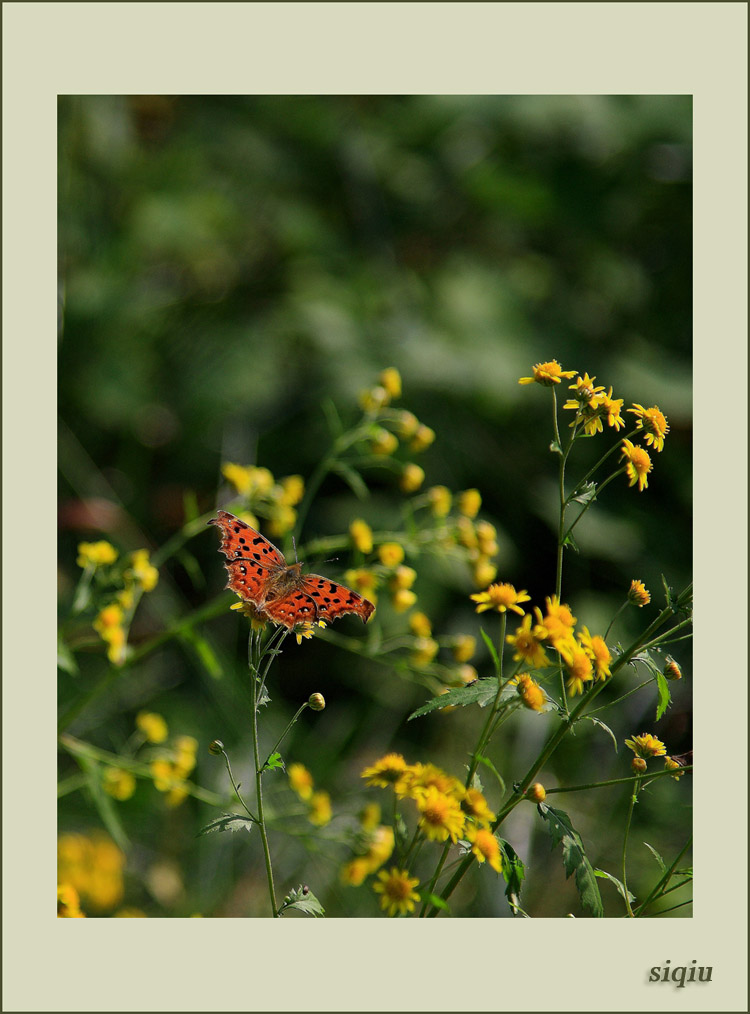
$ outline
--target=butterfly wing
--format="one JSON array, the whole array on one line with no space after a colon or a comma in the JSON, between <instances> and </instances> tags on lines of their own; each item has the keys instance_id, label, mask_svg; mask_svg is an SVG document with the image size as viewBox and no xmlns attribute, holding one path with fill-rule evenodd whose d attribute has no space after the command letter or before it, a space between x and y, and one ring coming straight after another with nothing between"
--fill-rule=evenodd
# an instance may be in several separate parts
<instances>
[{"instance_id":1,"label":"butterfly wing","mask_svg":"<svg viewBox=\"0 0 750 1014\"><path fill-rule=\"evenodd\" d=\"M315 601L299 587L283 596L272 599L264 603L263 611L272 621L282 624L290 629L299 623L316 621L318 617L318 610Z\"/></svg>"},{"instance_id":2,"label":"butterfly wing","mask_svg":"<svg viewBox=\"0 0 750 1014\"><path fill-rule=\"evenodd\" d=\"M230 513L220 509L216 517L207 522L218 527L221 534L220 550L226 557L225 565L229 575L227 586L244 600L262 604L265 598L269 577L280 569L286 567L285 559L279 550L268 540L249 525Z\"/></svg>"},{"instance_id":3,"label":"butterfly wing","mask_svg":"<svg viewBox=\"0 0 750 1014\"><path fill-rule=\"evenodd\" d=\"M374 611L375 607L370 601L344 586L321 576L312 574L303 576L301 583L301 592L305 593L314 604L317 611L315 619L330 622L347 613L355 613L366 623Z\"/></svg>"}]
</instances>

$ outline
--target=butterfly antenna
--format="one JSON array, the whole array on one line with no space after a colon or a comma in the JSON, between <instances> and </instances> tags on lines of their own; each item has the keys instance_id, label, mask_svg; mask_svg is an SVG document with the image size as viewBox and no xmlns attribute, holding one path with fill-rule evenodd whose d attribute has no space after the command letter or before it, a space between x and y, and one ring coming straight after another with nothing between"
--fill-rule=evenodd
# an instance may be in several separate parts
<instances>
[{"instance_id":1,"label":"butterfly antenna","mask_svg":"<svg viewBox=\"0 0 750 1014\"><path fill-rule=\"evenodd\" d=\"M292 535L292 540L295 556L295 563L299 563L298 559L296 545L296 540L294 535Z\"/></svg>"}]
</instances>

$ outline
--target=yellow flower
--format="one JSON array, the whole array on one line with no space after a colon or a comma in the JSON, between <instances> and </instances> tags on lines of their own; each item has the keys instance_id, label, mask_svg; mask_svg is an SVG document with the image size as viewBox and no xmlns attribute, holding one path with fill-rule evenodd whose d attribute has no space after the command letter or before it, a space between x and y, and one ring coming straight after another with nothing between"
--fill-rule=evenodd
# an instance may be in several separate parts
<instances>
[{"instance_id":1,"label":"yellow flower","mask_svg":"<svg viewBox=\"0 0 750 1014\"><path fill-rule=\"evenodd\" d=\"M624 402L623 399L612 399L612 389L611 386L607 395L601 395L599 403L603 413L607 415L607 421L609 426L615 428L616 431L625 426L625 421L621 415L621 409Z\"/></svg>"},{"instance_id":2,"label":"yellow flower","mask_svg":"<svg viewBox=\"0 0 750 1014\"><path fill-rule=\"evenodd\" d=\"M477 602L476 612L480 613L487 610L495 610L501 613L512 610L521 616L525 614L519 603L529 601L530 597L524 589L519 592L510 584L506 583L491 584L484 592L471 595L471 600Z\"/></svg>"},{"instance_id":3,"label":"yellow flower","mask_svg":"<svg viewBox=\"0 0 750 1014\"><path fill-rule=\"evenodd\" d=\"M378 875L378 881L374 886L374 890L382 895L380 903L382 908L389 916L404 915L414 910L416 902L420 900L420 896L414 889L419 883L418 878L410 878L407 870L400 870L393 866L389 872L381 871Z\"/></svg>"},{"instance_id":4,"label":"yellow flower","mask_svg":"<svg viewBox=\"0 0 750 1014\"><path fill-rule=\"evenodd\" d=\"M402 410L396 413L395 424L398 435L404 439L408 439L414 436L419 428L420 424L416 416L412 413L406 410Z\"/></svg>"},{"instance_id":5,"label":"yellow flower","mask_svg":"<svg viewBox=\"0 0 750 1014\"><path fill-rule=\"evenodd\" d=\"M296 625L294 629L297 644L301 644L303 639L310 639L313 635L316 626L324 628L326 626L325 622L320 620L315 622L303 622Z\"/></svg>"},{"instance_id":6,"label":"yellow flower","mask_svg":"<svg viewBox=\"0 0 750 1014\"><path fill-rule=\"evenodd\" d=\"M634 402L634 407L626 411L635 414L638 429L644 432L643 438L648 445L653 447L658 452L662 451L664 444L664 440L670 428L665 417L657 406L647 409Z\"/></svg>"},{"instance_id":7,"label":"yellow flower","mask_svg":"<svg viewBox=\"0 0 750 1014\"><path fill-rule=\"evenodd\" d=\"M565 378L569 379L575 376L578 371L562 371L560 364L555 360L544 363L536 364L533 369L533 376L520 378L518 383L522 384L539 383L540 385L549 387L560 383L561 378Z\"/></svg>"},{"instance_id":8,"label":"yellow flower","mask_svg":"<svg viewBox=\"0 0 750 1014\"><path fill-rule=\"evenodd\" d=\"M120 665L125 660L126 642L126 634L123 626L124 614L120 603L112 603L100 611L93 623L94 627L108 646L107 655L110 661L116 665Z\"/></svg>"},{"instance_id":9,"label":"yellow flower","mask_svg":"<svg viewBox=\"0 0 750 1014\"><path fill-rule=\"evenodd\" d=\"M452 495L450 491L447 487L441 485L435 486L426 491L426 495L431 507L432 512L435 517L444 517L448 515L451 509L452 501Z\"/></svg>"},{"instance_id":10,"label":"yellow flower","mask_svg":"<svg viewBox=\"0 0 750 1014\"><path fill-rule=\"evenodd\" d=\"M455 660L460 663L466 662L473 657L476 649L476 638L470 635L461 634L454 637L452 648L452 653Z\"/></svg>"},{"instance_id":11,"label":"yellow flower","mask_svg":"<svg viewBox=\"0 0 750 1014\"><path fill-rule=\"evenodd\" d=\"M368 554L372 551L373 545L372 531L369 525L363 519L354 519L349 526L349 531L355 546L361 553Z\"/></svg>"},{"instance_id":12,"label":"yellow flower","mask_svg":"<svg viewBox=\"0 0 750 1014\"><path fill-rule=\"evenodd\" d=\"M475 532L477 539L480 554L491 557L498 552L497 533L495 526L485 520L481 520L475 524Z\"/></svg>"},{"instance_id":13,"label":"yellow flower","mask_svg":"<svg viewBox=\"0 0 750 1014\"><path fill-rule=\"evenodd\" d=\"M364 854L356 856L345 865L341 872L341 878L343 882L352 886L359 886L369 874L378 870L390 857L393 851L395 840L392 828L385 826L376 826L367 834L365 846L367 850Z\"/></svg>"},{"instance_id":14,"label":"yellow flower","mask_svg":"<svg viewBox=\"0 0 750 1014\"><path fill-rule=\"evenodd\" d=\"M524 661L534 667L539 668L548 665L549 661L537 633L538 628L532 631L532 614L527 614L524 618L522 624L517 629L515 635L506 635L506 641L516 649L512 659L516 661Z\"/></svg>"},{"instance_id":15,"label":"yellow flower","mask_svg":"<svg viewBox=\"0 0 750 1014\"><path fill-rule=\"evenodd\" d=\"M425 638L430 638L432 631L432 627L429 619L424 612L413 612L409 618L409 626L412 633L418 637Z\"/></svg>"},{"instance_id":16,"label":"yellow flower","mask_svg":"<svg viewBox=\"0 0 750 1014\"><path fill-rule=\"evenodd\" d=\"M596 680L603 680L611 675L610 664L612 657L604 639L598 635L591 636L585 625L577 637L587 655L591 658L594 668L594 673Z\"/></svg>"},{"instance_id":17,"label":"yellow flower","mask_svg":"<svg viewBox=\"0 0 750 1014\"><path fill-rule=\"evenodd\" d=\"M569 695L572 697L583 692L585 682L593 680L593 668L590 656L580 647L573 642L569 649L564 652L560 649L563 656L568 674L566 685Z\"/></svg>"},{"instance_id":18,"label":"yellow flower","mask_svg":"<svg viewBox=\"0 0 750 1014\"><path fill-rule=\"evenodd\" d=\"M58 884L57 899L57 918L86 918L85 914L80 910L80 902L78 894L74 887L70 884Z\"/></svg>"},{"instance_id":19,"label":"yellow flower","mask_svg":"<svg viewBox=\"0 0 750 1014\"><path fill-rule=\"evenodd\" d=\"M502 870L502 861L499 844L492 832L483 828L468 828L467 837L472 844L471 852L475 855L480 863L486 861L498 874Z\"/></svg>"},{"instance_id":20,"label":"yellow flower","mask_svg":"<svg viewBox=\"0 0 750 1014\"><path fill-rule=\"evenodd\" d=\"M171 761L163 757L150 761L149 768L156 790L162 792L168 792L175 784L174 767Z\"/></svg>"},{"instance_id":21,"label":"yellow flower","mask_svg":"<svg viewBox=\"0 0 750 1014\"><path fill-rule=\"evenodd\" d=\"M474 584L478 587L486 586L490 584L497 575L497 569L491 562L488 557L481 555L476 560L473 567L473 576Z\"/></svg>"},{"instance_id":22,"label":"yellow flower","mask_svg":"<svg viewBox=\"0 0 750 1014\"><path fill-rule=\"evenodd\" d=\"M147 918L146 913L140 909L133 907L127 907L121 909L115 913L113 917L118 918Z\"/></svg>"},{"instance_id":23,"label":"yellow flower","mask_svg":"<svg viewBox=\"0 0 750 1014\"><path fill-rule=\"evenodd\" d=\"M113 908L119 904L124 893L123 871L125 860L124 854L107 835L100 834L88 835L62 835L58 842L58 884L71 886L85 904L87 909L93 908L99 911Z\"/></svg>"},{"instance_id":24,"label":"yellow flower","mask_svg":"<svg viewBox=\"0 0 750 1014\"><path fill-rule=\"evenodd\" d=\"M437 789L441 794L450 795L460 802L464 798L466 791L460 781L434 764L424 764L418 763L411 766L405 777L403 786L404 794L416 799L422 798L428 789L433 788Z\"/></svg>"},{"instance_id":25,"label":"yellow flower","mask_svg":"<svg viewBox=\"0 0 750 1014\"><path fill-rule=\"evenodd\" d=\"M564 404L564 409L572 409L577 410L590 404L595 408L596 396L604 391L604 386L594 386L595 377L589 377L587 372L583 377L577 377L576 381L573 385L569 385L569 389L574 391L573 398Z\"/></svg>"},{"instance_id":26,"label":"yellow flower","mask_svg":"<svg viewBox=\"0 0 750 1014\"><path fill-rule=\"evenodd\" d=\"M640 492L649 485L647 477L653 466L649 455L645 449L635 445L631 441L623 439L622 456L628 460L624 470L629 480L629 485L633 486L637 481Z\"/></svg>"},{"instance_id":27,"label":"yellow flower","mask_svg":"<svg viewBox=\"0 0 750 1014\"><path fill-rule=\"evenodd\" d=\"M168 729L167 724L163 717L159 714L142 711L137 714L135 722L136 726L144 735L149 742L156 744L164 742L167 738L168 734Z\"/></svg>"},{"instance_id":28,"label":"yellow flower","mask_svg":"<svg viewBox=\"0 0 750 1014\"><path fill-rule=\"evenodd\" d=\"M413 584L417 575L414 569L404 565L399 565L396 569L391 579L391 585L392 589L405 588L410 588Z\"/></svg>"},{"instance_id":29,"label":"yellow flower","mask_svg":"<svg viewBox=\"0 0 750 1014\"><path fill-rule=\"evenodd\" d=\"M364 881L370 872L368 859L364 856L360 856L352 859L345 864L341 871L340 877L343 883L350 886L360 886Z\"/></svg>"},{"instance_id":30,"label":"yellow flower","mask_svg":"<svg viewBox=\"0 0 750 1014\"><path fill-rule=\"evenodd\" d=\"M646 760L652 757L659 756L664 756L666 753L666 748L663 742L650 734L645 733L638 736L634 736L631 740L626 740L625 745L632 749L636 757L639 757Z\"/></svg>"},{"instance_id":31,"label":"yellow flower","mask_svg":"<svg viewBox=\"0 0 750 1014\"><path fill-rule=\"evenodd\" d=\"M685 774L685 772L679 763L667 755L665 758L665 768L673 772L672 777L677 780Z\"/></svg>"},{"instance_id":32,"label":"yellow flower","mask_svg":"<svg viewBox=\"0 0 750 1014\"><path fill-rule=\"evenodd\" d=\"M639 580L633 579L628 592L628 601L638 607L642 607L648 604L651 600L650 592L646 588L644 584Z\"/></svg>"},{"instance_id":33,"label":"yellow flower","mask_svg":"<svg viewBox=\"0 0 750 1014\"><path fill-rule=\"evenodd\" d=\"M478 540L473 522L469 517L461 515L457 518L455 523L456 529L456 538L459 544L470 550L478 549Z\"/></svg>"},{"instance_id":34,"label":"yellow flower","mask_svg":"<svg viewBox=\"0 0 750 1014\"><path fill-rule=\"evenodd\" d=\"M527 674L519 675L516 686L518 694L520 695L525 706L531 710L541 711L546 703L546 696L540 685Z\"/></svg>"},{"instance_id":35,"label":"yellow flower","mask_svg":"<svg viewBox=\"0 0 750 1014\"><path fill-rule=\"evenodd\" d=\"M380 384L387 392L392 399L397 399L401 397L402 391L402 383L399 371L393 367L385 368L380 374L379 379Z\"/></svg>"},{"instance_id":36,"label":"yellow flower","mask_svg":"<svg viewBox=\"0 0 750 1014\"><path fill-rule=\"evenodd\" d=\"M381 808L379 804L375 803L368 803L358 817L362 828L367 831L374 831L379 824L381 819Z\"/></svg>"},{"instance_id":37,"label":"yellow flower","mask_svg":"<svg viewBox=\"0 0 750 1014\"><path fill-rule=\"evenodd\" d=\"M159 577L158 569L152 565L149 560L149 551L146 549L135 550L131 555L131 565L134 576L140 583L144 591L151 591L157 584Z\"/></svg>"},{"instance_id":38,"label":"yellow flower","mask_svg":"<svg viewBox=\"0 0 750 1014\"><path fill-rule=\"evenodd\" d=\"M538 624L535 629L535 633L539 640L548 640L556 650L563 652L566 647L570 648L573 636L573 630L576 620L568 606L560 602L557 594L545 599L547 606L547 613L543 618L539 608L535 607Z\"/></svg>"},{"instance_id":39,"label":"yellow flower","mask_svg":"<svg viewBox=\"0 0 750 1014\"><path fill-rule=\"evenodd\" d=\"M663 671L663 675L670 680L678 680L682 678L682 672L678 663L673 658L668 658Z\"/></svg>"},{"instance_id":40,"label":"yellow flower","mask_svg":"<svg viewBox=\"0 0 750 1014\"><path fill-rule=\"evenodd\" d=\"M409 767L401 754L392 753L383 756L371 766L361 771L361 777L367 780L368 785L376 787L385 787L394 786L403 779Z\"/></svg>"},{"instance_id":41,"label":"yellow flower","mask_svg":"<svg viewBox=\"0 0 750 1014\"><path fill-rule=\"evenodd\" d=\"M303 801L307 801L312 798L314 781L310 772L300 763L293 763L288 766L287 773L290 787Z\"/></svg>"},{"instance_id":42,"label":"yellow flower","mask_svg":"<svg viewBox=\"0 0 750 1014\"><path fill-rule=\"evenodd\" d=\"M390 396L384 387L380 386L376 386L371 389L365 389L359 392L358 401L360 406L364 412L371 414L377 413L380 408L387 406L390 400Z\"/></svg>"},{"instance_id":43,"label":"yellow flower","mask_svg":"<svg viewBox=\"0 0 750 1014\"><path fill-rule=\"evenodd\" d=\"M109 767L105 769L103 777L103 786L106 791L117 800L122 801L129 799L135 792L136 784L136 780L132 773L119 768Z\"/></svg>"},{"instance_id":44,"label":"yellow flower","mask_svg":"<svg viewBox=\"0 0 750 1014\"><path fill-rule=\"evenodd\" d=\"M408 493L412 493L419 489L424 481L425 475L424 471L418 465L411 463L407 463L404 467L400 481L400 487L403 492Z\"/></svg>"},{"instance_id":45,"label":"yellow flower","mask_svg":"<svg viewBox=\"0 0 750 1014\"><path fill-rule=\"evenodd\" d=\"M184 735L177 738L175 745L175 766L177 774L181 776L186 776L195 768L198 744L197 740L190 736Z\"/></svg>"},{"instance_id":46,"label":"yellow flower","mask_svg":"<svg viewBox=\"0 0 750 1014\"><path fill-rule=\"evenodd\" d=\"M115 562L118 556L117 550L107 541L102 540L94 543L83 542L78 545L78 552L77 565L82 568L89 566L93 567L103 565L107 565Z\"/></svg>"},{"instance_id":47,"label":"yellow flower","mask_svg":"<svg viewBox=\"0 0 750 1014\"><path fill-rule=\"evenodd\" d=\"M278 502L271 507L271 512L268 522L268 530L270 534L276 537L283 536L294 528L297 518L297 513L294 508L284 503Z\"/></svg>"},{"instance_id":48,"label":"yellow flower","mask_svg":"<svg viewBox=\"0 0 750 1014\"><path fill-rule=\"evenodd\" d=\"M346 570L344 575L344 579L347 585L366 597L375 605L377 604L377 596L375 590L378 585L378 577L375 573L364 568Z\"/></svg>"},{"instance_id":49,"label":"yellow flower","mask_svg":"<svg viewBox=\"0 0 750 1014\"><path fill-rule=\"evenodd\" d=\"M417 806L421 815L419 827L428 839L440 842L444 841L449 837L455 843L464 830L465 818L458 800L440 791L432 784L425 792L416 797Z\"/></svg>"},{"instance_id":50,"label":"yellow flower","mask_svg":"<svg viewBox=\"0 0 750 1014\"><path fill-rule=\"evenodd\" d=\"M472 488L464 491L457 495L457 506L460 513L466 517L471 518L475 518L481 506L481 495L477 489Z\"/></svg>"},{"instance_id":51,"label":"yellow flower","mask_svg":"<svg viewBox=\"0 0 750 1014\"><path fill-rule=\"evenodd\" d=\"M244 467L234 463L224 463L221 468L222 474L235 488L240 495L249 498L257 494L266 494L270 492L274 483L273 475L268 469L251 466Z\"/></svg>"},{"instance_id":52,"label":"yellow flower","mask_svg":"<svg viewBox=\"0 0 750 1014\"><path fill-rule=\"evenodd\" d=\"M398 447L398 441L396 436L387 430L380 428L375 431L371 438L370 445L371 452L376 455L383 456L389 456L393 454Z\"/></svg>"},{"instance_id":53,"label":"yellow flower","mask_svg":"<svg viewBox=\"0 0 750 1014\"><path fill-rule=\"evenodd\" d=\"M411 450L418 453L424 450L434 442L435 438L435 432L431 428L424 424L420 424L409 445Z\"/></svg>"},{"instance_id":54,"label":"yellow flower","mask_svg":"<svg viewBox=\"0 0 750 1014\"><path fill-rule=\"evenodd\" d=\"M328 793L323 791L318 791L313 794L309 803L309 807L308 820L313 824L320 827L325 825L330 822L332 815L331 801Z\"/></svg>"},{"instance_id":55,"label":"yellow flower","mask_svg":"<svg viewBox=\"0 0 750 1014\"><path fill-rule=\"evenodd\" d=\"M417 637L414 643L414 650L410 656L411 663L416 668L425 668L430 664L437 654L439 650L439 645L434 639L430 638Z\"/></svg>"},{"instance_id":56,"label":"yellow flower","mask_svg":"<svg viewBox=\"0 0 750 1014\"><path fill-rule=\"evenodd\" d=\"M400 544L393 542L381 544L378 549L378 554L382 564L390 569L402 563L404 556L404 550Z\"/></svg>"},{"instance_id":57,"label":"yellow flower","mask_svg":"<svg viewBox=\"0 0 750 1014\"><path fill-rule=\"evenodd\" d=\"M178 782L172 786L166 795L165 800L167 806L173 808L177 806L185 800L189 794L189 790L186 783L182 782Z\"/></svg>"},{"instance_id":58,"label":"yellow flower","mask_svg":"<svg viewBox=\"0 0 750 1014\"><path fill-rule=\"evenodd\" d=\"M479 826L484 826L488 827L495 820L495 814L491 812L485 799L481 791L475 788L469 788L465 790L464 796L460 803L462 811Z\"/></svg>"},{"instance_id":59,"label":"yellow flower","mask_svg":"<svg viewBox=\"0 0 750 1014\"><path fill-rule=\"evenodd\" d=\"M293 507L301 501L304 495L304 481L302 477L298 475L291 475L283 478L280 482L281 492L277 502L283 505Z\"/></svg>"},{"instance_id":60,"label":"yellow flower","mask_svg":"<svg viewBox=\"0 0 750 1014\"><path fill-rule=\"evenodd\" d=\"M474 683L478 678L477 670L473 666L466 664L462 664L457 672L462 685L466 685Z\"/></svg>"},{"instance_id":61,"label":"yellow flower","mask_svg":"<svg viewBox=\"0 0 750 1014\"><path fill-rule=\"evenodd\" d=\"M392 607L396 613L402 613L407 611L417 602L417 595L411 590L398 587L392 590L391 601Z\"/></svg>"}]
</instances>

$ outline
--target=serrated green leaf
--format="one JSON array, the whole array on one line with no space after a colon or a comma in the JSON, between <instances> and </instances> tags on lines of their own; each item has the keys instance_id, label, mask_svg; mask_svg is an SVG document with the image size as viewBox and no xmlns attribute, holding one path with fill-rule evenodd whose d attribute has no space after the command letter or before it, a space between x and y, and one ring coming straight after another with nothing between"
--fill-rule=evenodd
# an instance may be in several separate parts
<instances>
[{"instance_id":1,"label":"serrated green leaf","mask_svg":"<svg viewBox=\"0 0 750 1014\"><path fill-rule=\"evenodd\" d=\"M583 907L595 917L603 917L604 913L600 894L593 869L586 855L581 837L573 826L569 816L566 812L554 808L544 803L539 803L538 809L546 823L552 839L553 847L558 844L562 845L564 867L568 877L574 873L576 885Z\"/></svg>"},{"instance_id":2,"label":"serrated green leaf","mask_svg":"<svg viewBox=\"0 0 750 1014\"><path fill-rule=\"evenodd\" d=\"M325 915L325 911L319 901L312 892L306 885L299 885L301 886L291 891L285 898L279 909L279 915L285 910L291 908L295 908L307 914L317 917L321 917Z\"/></svg>"},{"instance_id":3,"label":"serrated green leaf","mask_svg":"<svg viewBox=\"0 0 750 1014\"><path fill-rule=\"evenodd\" d=\"M232 831L232 832L244 829L249 832L252 830L253 821L248 817L235 814L224 814L222 817L218 818L201 828L197 833L196 837L216 832Z\"/></svg>"},{"instance_id":4,"label":"serrated green leaf","mask_svg":"<svg viewBox=\"0 0 750 1014\"><path fill-rule=\"evenodd\" d=\"M618 753L618 745L616 737L611 728L602 721L592 716L582 716L587 720L600 727L606 731L611 738L614 746L615 752Z\"/></svg>"},{"instance_id":5,"label":"serrated green leaf","mask_svg":"<svg viewBox=\"0 0 750 1014\"><path fill-rule=\"evenodd\" d=\"M491 639L484 629L480 627L480 633L490 653L494 665L496 677L500 675L500 663L497 651L495 646Z\"/></svg>"},{"instance_id":6,"label":"serrated green leaf","mask_svg":"<svg viewBox=\"0 0 750 1014\"><path fill-rule=\"evenodd\" d=\"M658 852L647 842L642 843L647 847L654 857L663 873L667 873L667 866L664 860Z\"/></svg>"},{"instance_id":7,"label":"serrated green leaf","mask_svg":"<svg viewBox=\"0 0 750 1014\"><path fill-rule=\"evenodd\" d=\"M627 894L627 900L632 903L636 900L634 895L628 890L624 886L621 881L605 871L598 869L594 869L595 875L600 879L606 879L613 883L621 896L625 900Z\"/></svg>"},{"instance_id":8,"label":"serrated green leaf","mask_svg":"<svg viewBox=\"0 0 750 1014\"><path fill-rule=\"evenodd\" d=\"M596 484L593 482L586 482L574 496L570 498L571 502L575 502L586 505L595 501L596 499Z\"/></svg>"},{"instance_id":9,"label":"serrated green leaf","mask_svg":"<svg viewBox=\"0 0 750 1014\"><path fill-rule=\"evenodd\" d=\"M478 680L479 681L470 686L449 689L446 693L433 698L409 716L409 720L423 716L433 711L442 709L448 706L466 706L472 704L477 704L482 708L495 699L498 687L498 680L494 677Z\"/></svg>"},{"instance_id":10,"label":"serrated green leaf","mask_svg":"<svg viewBox=\"0 0 750 1014\"><path fill-rule=\"evenodd\" d=\"M280 753L276 752L269 756L262 770L273 770L278 769L285 770L284 762Z\"/></svg>"},{"instance_id":11,"label":"serrated green leaf","mask_svg":"<svg viewBox=\"0 0 750 1014\"><path fill-rule=\"evenodd\" d=\"M502 857L502 874L506 884L505 894L512 911L518 908L522 886L525 876L525 865L510 844L505 839L498 838Z\"/></svg>"},{"instance_id":12,"label":"serrated green leaf","mask_svg":"<svg viewBox=\"0 0 750 1014\"><path fill-rule=\"evenodd\" d=\"M566 546L573 550L575 553L579 554L580 552L579 548L575 540L570 532L566 534L563 540L563 546Z\"/></svg>"},{"instance_id":13,"label":"serrated green leaf","mask_svg":"<svg viewBox=\"0 0 750 1014\"><path fill-rule=\"evenodd\" d=\"M656 675L656 681L658 693L658 700L656 712L656 720L658 721L663 716L671 702L671 694L666 677L659 671Z\"/></svg>"}]
</instances>

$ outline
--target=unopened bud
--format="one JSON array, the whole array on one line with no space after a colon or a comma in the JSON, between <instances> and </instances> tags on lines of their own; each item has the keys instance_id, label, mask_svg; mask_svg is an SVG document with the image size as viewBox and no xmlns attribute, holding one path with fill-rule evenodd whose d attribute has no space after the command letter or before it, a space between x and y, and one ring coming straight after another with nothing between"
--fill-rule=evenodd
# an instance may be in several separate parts
<instances>
[{"instance_id":1,"label":"unopened bud","mask_svg":"<svg viewBox=\"0 0 750 1014\"><path fill-rule=\"evenodd\" d=\"M224 743L220 740L216 739L210 743L208 748L210 753L213 755L219 755L223 754L224 750Z\"/></svg>"},{"instance_id":2,"label":"unopened bud","mask_svg":"<svg viewBox=\"0 0 750 1014\"><path fill-rule=\"evenodd\" d=\"M526 794L529 799L537 803L543 802L546 797L546 791L544 787L541 783L538 782L531 785L527 790Z\"/></svg>"},{"instance_id":3,"label":"unopened bud","mask_svg":"<svg viewBox=\"0 0 750 1014\"><path fill-rule=\"evenodd\" d=\"M645 759L637 756L632 759L631 764L631 768L635 774L642 774L646 772L647 768L647 763Z\"/></svg>"},{"instance_id":4,"label":"unopened bud","mask_svg":"<svg viewBox=\"0 0 750 1014\"><path fill-rule=\"evenodd\" d=\"M322 711L326 705L323 695L319 693L314 693L309 697L308 704L311 709L317 711Z\"/></svg>"}]
</instances>

